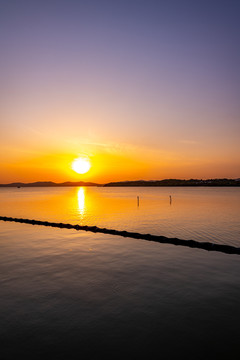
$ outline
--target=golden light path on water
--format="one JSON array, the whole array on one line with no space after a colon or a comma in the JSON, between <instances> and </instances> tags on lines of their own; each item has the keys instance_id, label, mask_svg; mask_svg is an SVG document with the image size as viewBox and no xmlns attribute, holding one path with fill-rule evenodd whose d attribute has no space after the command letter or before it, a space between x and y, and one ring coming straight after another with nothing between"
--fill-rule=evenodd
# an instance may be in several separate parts
<instances>
[{"instance_id":1,"label":"golden light path on water","mask_svg":"<svg viewBox=\"0 0 240 360\"><path fill-rule=\"evenodd\" d=\"M32 188L12 188L0 189L1 205L1 215L19 218L24 218L92 226L120 230L132 231L185 239L191 239L204 242L206 241L239 246L239 189L227 188L222 189L218 188L137 188L77 187ZM169 197L170 193L172 200L170 204ZM139 206L137 200L139 196Z\"/></svg>"},{"instance_id":2,"label":"golden light path on water","mask_svg":"<svg viewBox=\"0 0 240 360\"><path fill-rule=\"evenodd\" d=\"M85 189L84 187L80 187L78 190L77 194L78 204L78 210L80 215L83 216L85 212Z\"/></svg>"}]
</instances>

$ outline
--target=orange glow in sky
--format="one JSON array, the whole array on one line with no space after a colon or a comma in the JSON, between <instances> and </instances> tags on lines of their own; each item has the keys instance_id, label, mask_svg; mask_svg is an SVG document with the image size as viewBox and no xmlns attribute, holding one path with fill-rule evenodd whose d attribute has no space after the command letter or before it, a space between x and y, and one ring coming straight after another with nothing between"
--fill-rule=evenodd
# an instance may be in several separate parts
<instances>
[{"instance_id":1,"label":"orange glow in sky","mask_svg":"<svg viewBox=\"0 0 240 360\"><path fill-rule=\"evenodd\" d=\"M240 156L239 64L240 48L238 10L228 4L217 7L190 1L186 9L180 1L174 1L174 6L155 1L139 2L137 9L133 2L121 1L120 7L111 1L101 3L93 0L94 6L87 2L65 1L57 9L50 0L47 8L42 1L30 5L14 0L10 4L4 1L1 8L0 19L2 39L1 47L0 86L0 183L44 181L88 181L100 183L129 180L159 180L167 178L240 178ZM88 158L90 163L81 164L76 161L79 157Z\"/></svg>"}]
</instances>

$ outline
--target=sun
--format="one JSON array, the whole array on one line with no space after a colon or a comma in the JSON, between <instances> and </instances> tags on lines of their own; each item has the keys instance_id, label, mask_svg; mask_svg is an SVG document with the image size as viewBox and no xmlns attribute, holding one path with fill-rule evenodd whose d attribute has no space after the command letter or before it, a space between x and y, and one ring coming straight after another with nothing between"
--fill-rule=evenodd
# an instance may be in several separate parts
<instances>
[{"instance_id":1,"label":"sun","mask_svg":"<svg viewBox=\"0 0 240 360\"><path fill-rule=\"evenodd\" d=\"M72 166L71 166L74 171L80 174L84 174L88 172L90 170L91 166L90 161L86 158L81 158L81 157L76 159L72 162Z\"/></svg>"}]
</instances>

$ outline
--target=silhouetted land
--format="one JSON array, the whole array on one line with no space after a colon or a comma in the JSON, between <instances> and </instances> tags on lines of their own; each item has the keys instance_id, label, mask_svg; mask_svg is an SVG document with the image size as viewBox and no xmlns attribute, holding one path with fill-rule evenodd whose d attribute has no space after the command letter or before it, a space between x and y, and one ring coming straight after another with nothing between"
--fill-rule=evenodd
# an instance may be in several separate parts
<instances>
[{"instance_id":1,"label":"silhouetted land","mask_svg":"<svg viewBox=\"0 0 240 360\"><path fill-rule=\"evenodd\" d=\"M147 181L143 180L133 181L113 182L103 185L108 187L121 186L149 186L203 186L240 186L240 179L227 179L223 178L225 179L210 179L206 180L192 179L187 180L173 179L168 179L152 181Z\"/></svg>"},{"instance_id":2,"label":"silhouetted land","mask_svg":"<svg viewBox=\"0 0 240 360\"><path fill-rule=\"evenodd\" d=\"M221 179L209 179L205 180L193 179L185 180L175 179L153 180L148 181L142 180L132 181L112 182L105 184L100 184L89 182L82 182L84 181L76 182L69 182L57 183L49 181L50 182L40 182L26 183L18 182L7 184L0 184L0 187L56 187L79 186L94 186L117 187L125 187L144 186L142 187L151 186L240 186L240 179L228 179L225 178Z\"/></svg>"},{"instance_id":3,"label":"silhouetted land","mask_svg":"<svg viewBox=\"0 0 240 360\"><path fill-rule=\"evenodd\" d=\"M99 184L90 182L82 182L84 181L78 182L69 182L57 183L49 181L47 182L41 182L25 183L19 182L7 184L0 184L0 187L58 187L77 186L100 186Z\"/></svg>"}]
</instances>

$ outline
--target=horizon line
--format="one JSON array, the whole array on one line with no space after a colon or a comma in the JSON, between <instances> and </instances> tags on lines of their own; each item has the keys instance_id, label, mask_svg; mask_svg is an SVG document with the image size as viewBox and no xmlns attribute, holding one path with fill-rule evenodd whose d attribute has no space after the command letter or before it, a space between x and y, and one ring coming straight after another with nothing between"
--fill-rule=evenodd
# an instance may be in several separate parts
<instances>
[{"instance_id":1,"label":"horizon line","mask_svg":"<svg viewBox=\"0 0 240 360\"><path fill-rule=\"evenodd\" d=\"M184 181L188 182L193 181L200 182L223 181L234 181L240 182L240 178L210 178L204 179L190 178L186 179L172 178L164 178L166 179L148 180L141 179L135 180L128 180L112 181L104 183L99 183L91 181L71 181L55 182L50 180L46 181L38 181L28 182L16 181L8 183L0 183L1 188L2 187L6 186L13 186L11 187L18 186L39 186L39 187L43 186L47 187L48 186L82 186L77 184L86 184L86 186L102 186L110 184L115 184L138 183L142 183L140 182L149 183L159 182L174 181Z\"/></svg>"}]
</instances>

